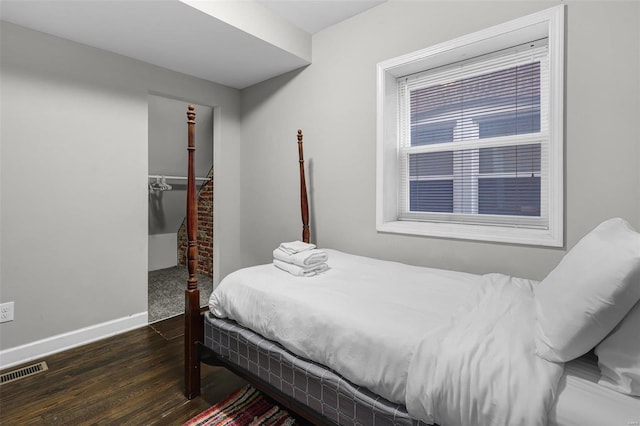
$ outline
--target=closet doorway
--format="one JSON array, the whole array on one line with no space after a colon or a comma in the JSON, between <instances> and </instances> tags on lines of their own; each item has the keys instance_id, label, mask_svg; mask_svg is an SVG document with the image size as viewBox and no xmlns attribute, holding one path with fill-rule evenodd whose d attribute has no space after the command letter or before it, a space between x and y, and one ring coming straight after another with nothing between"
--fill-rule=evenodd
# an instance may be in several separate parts
<instances>
[{"instance_id":1,"label":"closet doorway","mask_svg":"<svg viewBox=\"0 0 640 426\"><path fill-rule=\"evenodd\" d=\"M184 310L185 291L188 274L185 258L186 244L185 216L186 212L187 164L187 102L150 94L148 100L148 269L148 318L151 323L182 314ZM206 306L212 289L213 261L213 107L194 104L196 113L195 141L196 145L195 165L198 205L198 237L199 259L198 277L201 301L201 306Z\"/></svg>"}]
</instances>

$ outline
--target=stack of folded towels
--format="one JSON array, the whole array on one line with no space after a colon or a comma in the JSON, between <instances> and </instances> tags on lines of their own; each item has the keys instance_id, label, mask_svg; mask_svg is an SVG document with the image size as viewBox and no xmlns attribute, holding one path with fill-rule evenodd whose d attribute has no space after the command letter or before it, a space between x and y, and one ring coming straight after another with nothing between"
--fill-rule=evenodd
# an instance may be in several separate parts
<instances>
[{"instance_id":1,"label":"stack of folded towels","mask_svg":"<svg viewBox=\"0 0 640 426\"><path fill-rule=\"evenodd\" d=\"M273 252L273 264L277 267L295 276L306 277L313 276L329 269L327 263L328 257L328 253L322 250L316 249L316 245L297 241L281 243Z\"/></svg>"}]
</instances>

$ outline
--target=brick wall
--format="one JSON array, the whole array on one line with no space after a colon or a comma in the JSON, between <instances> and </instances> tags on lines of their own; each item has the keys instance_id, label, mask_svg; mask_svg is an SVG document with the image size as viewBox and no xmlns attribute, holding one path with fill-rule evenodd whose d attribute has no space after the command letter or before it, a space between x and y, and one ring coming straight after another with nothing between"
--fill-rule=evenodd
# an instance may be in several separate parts
<instances>
[{"instance_id":1,"label":"brick wall","mask_svg":"<svg viewBox=\"0 0 640 426\"><path fill-rule=\"evenodd\" d=\"M198 230L197 234L198 246L198 272L213 278L213 182L212 180L213 172L212 168L207 176L210 180L203 184L198 193L197 212L198 210ZM187 246L186 223L185 219L178 232L178 263L182 265L186 265L186 250Z\"/></svg>"}]
</instances>

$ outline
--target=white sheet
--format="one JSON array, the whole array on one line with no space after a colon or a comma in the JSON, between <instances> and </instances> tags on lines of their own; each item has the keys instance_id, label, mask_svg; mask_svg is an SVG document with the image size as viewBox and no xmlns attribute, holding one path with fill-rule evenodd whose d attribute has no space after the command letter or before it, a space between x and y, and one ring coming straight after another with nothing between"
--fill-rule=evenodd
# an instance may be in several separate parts
<instances>
[{"instance_id":1,"label":"white sheet","mask_svg":"<svg viewBox=\"0 0 640 426\"><path fill-rule=\"evenodd\" d=\"M640 426L640 397L631 397L599 385L600 372L596 362L580 358L565 364L565 372L559 383L557 391L558 395L555 403L550 413L549 426Z\"/></svg>"},{"instance_id":2,"label":"white sheet","mask_svg":"<svg viewBox=\"0 0 640 426\"><path fill-rule=\"evenodd\" d=\"M214 291L210 300L211 313L219 317L232 319L269 339L279 342L291 352L327 366L357 385L362 385L391 401L406 405L411 416L428 421L435 421L442 425L544 424L555 397L556 384L562 373L562 365L545 361L533 355L532 281L512 278L497 274L483 276L418 267L350 255L328 249L331 270L311 278L295 277L269 264L249 268L230 274ZM437 389L432 386L438 381L441 386Z\"/></svg>"}]
</instances>

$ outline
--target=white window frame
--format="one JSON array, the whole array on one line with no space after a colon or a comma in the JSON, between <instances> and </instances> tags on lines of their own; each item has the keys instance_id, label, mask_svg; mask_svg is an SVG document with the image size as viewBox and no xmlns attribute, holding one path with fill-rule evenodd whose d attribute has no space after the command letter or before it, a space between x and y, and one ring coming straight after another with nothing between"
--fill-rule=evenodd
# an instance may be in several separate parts
<instances>
[{"instance_id":1,"label":"white window frame","mask_svg":"<svg viewBox=\"0 0 640 426\"><path fill-rule=\"evenodd\" d=\"M415 235L558 247L563 247L564 195L563 189L564 111L564 6L561 5L415 52L379 63L377 67L377 178L376 223L377 231ZM547 204L548 225L545 229L507 226L404 220L398 220L398 209L401 174L399 156L400 129L398 117L398 78L497 51L542 38L548 38L549 66L549 159Z\"/></svg>"}]
</instances>

